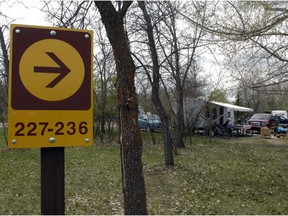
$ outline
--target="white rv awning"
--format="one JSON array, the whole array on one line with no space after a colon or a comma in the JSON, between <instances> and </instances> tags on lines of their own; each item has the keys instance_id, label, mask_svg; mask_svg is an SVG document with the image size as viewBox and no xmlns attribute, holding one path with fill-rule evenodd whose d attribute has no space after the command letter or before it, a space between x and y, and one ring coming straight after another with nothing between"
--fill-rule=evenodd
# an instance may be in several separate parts
<instances>
[{"instance_id":1,"label":"white rv awning","mask_svg":"<svg viewBox=\"0 0 288 216\"><path fill-rule=\"evenodd\" d=\"M221 106L231 108L235 111L242 112L253 112L253 109L251 108L239 106L231 104L219 102L213 101L208 101L211 103Z\"/></svg>"}]
</instances>

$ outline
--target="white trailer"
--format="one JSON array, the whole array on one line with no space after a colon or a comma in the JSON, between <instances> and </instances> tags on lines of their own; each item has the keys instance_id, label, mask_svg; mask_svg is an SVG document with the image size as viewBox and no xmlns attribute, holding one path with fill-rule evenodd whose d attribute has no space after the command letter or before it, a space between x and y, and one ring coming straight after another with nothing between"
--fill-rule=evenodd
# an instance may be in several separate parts
<instances>
[{"instance_id":1,"label":"white trailer","mask_svg":"<svg viewBox=\"0 0 288 216\"><path fill-rule=\"evenodd\" d=\"M240 112L253 112L253 108L238 106L231 104L213 101L206 101L200 98L184 98L184 108L183 106L184 113L184 119L185 127L188 128L200 129L204 129L214 124L224 124L228 118L233 121L235 121L235 111Z\"/></svg>"}]
</instances>

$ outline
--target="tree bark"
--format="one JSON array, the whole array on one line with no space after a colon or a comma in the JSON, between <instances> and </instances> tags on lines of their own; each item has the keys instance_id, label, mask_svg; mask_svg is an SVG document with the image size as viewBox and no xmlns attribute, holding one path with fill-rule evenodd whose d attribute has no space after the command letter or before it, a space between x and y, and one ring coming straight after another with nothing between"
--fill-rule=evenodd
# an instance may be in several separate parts
<instances>
[{"instance_id":1,"label":"tree bark","mask_svg":"<svg viewBox=\"0 0 288 216\"><path fill-rule=\"evenodd\" d=\"M128 41L124 28L123 19L128 9L132 2L124 2L121 10L117 12L111 2L94 1L96 6L100 12L103 24L104 24L109 40L112 46L116 63L117 79L116 84L117 94L117 98L119 113L120 148L122 171L122 187L124 198L124 213L130 215L146 215L147 213L146 195L142 159L142 141L137 122L138 118L138 110L137 97L134 84L135 70L135 66L132 58Z\"/></svg>"}]
</instances>

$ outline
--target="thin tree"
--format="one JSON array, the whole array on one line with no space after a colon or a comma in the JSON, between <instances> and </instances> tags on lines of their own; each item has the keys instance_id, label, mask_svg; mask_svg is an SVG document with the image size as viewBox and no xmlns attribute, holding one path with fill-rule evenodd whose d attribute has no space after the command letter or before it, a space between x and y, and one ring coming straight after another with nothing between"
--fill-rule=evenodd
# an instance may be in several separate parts
<instances>
[{"instance_id":1,"label":"thin tree","mask_svg":"<svg viewBox=\"0 0 288 216\"><path fill-rule=\"evenodd\" d=\"M162 53L164 58L162 66L165 70L165 74L169 74L168 86L173 86L173 90L175 98L174 109L177 134L177 147L181 148L185 147L184 138L185 125L184 112L184 98L188 96L186 93L187 88L187 84L191 83L189 79L197 78L196 74L197 72L197 68L196 64L199 51L203 45L206 45L203 40L205 33L200 27L186 29L184 26L188 24L180 20L180 11L187 13L187 8L194 12L191 16L192 16L201 23L205 22L206 16L206 3L197 3L193 4L188 2L183 3L175 2L159 2L158 9L161 13L166 14L166 19L163 19L163 25L159 26L158 37L158 43L162 50Z\"/></svg>"},{"instance_id":2,"label":"thin tree","mask_svg":"<svg viewBox=\"0 0 288 216\"><path fill-rule=\"evenodd\" d=\"M95 98L94 102L95 106L94 114L95 130L95 138L100 137L101 144L104 140L104 135L107 131L109 136L109 141L113 141L110 139L113 138L113 124L117 118L117 110L115 107L116 101L116 97L114 85L115 69L115 64L111 46L106 36L104 27L101 22L96 22L97 26L95 29L95 42L97 45L94 49L94 60L95 64L94 83L95 83L94 90L94 94Z\"/></svg>"},{"instance_id":3,"label":"thin tree","mask_svg":"<svg viewBox=\"0 0 288 216\"><path fill-rule=\"evenodd\" d=\"M0 54L1 52L0 65L0 123L2 124L4 137L7 143L6 127L5 123L7 120L8 100L8 77L9 65L8 44L5 39L5 35L4 34L5 30L8 30L8 26L4 25L3 24L0 28L0 45L1 49Z\"/></svg>"},{"instance_id":4,"label":"thin tree","mask_svg":"<svg viewBox=\"0 0 288 216\"><path fill-rule=\"evenodd\" d=\"M168 117L161 102L159 95L160 73L160 69L157 51L153 34L153 27L151 19L147 11L145 3L142 1L138 1L138 4L143 13L144 18L146 26L145 29L146 32L148 37L148 43L150 50L152 60L153 64L152 69L153 73L151 78L149 72L146 73L151 84L152 88L152 101L158 113L162 123L163 132L164 136L164 146L165 160L165 164L168 166L174 165L173 150L173 142L171 134L170 129L168 118Z\"/></svg>"}]
</instances>

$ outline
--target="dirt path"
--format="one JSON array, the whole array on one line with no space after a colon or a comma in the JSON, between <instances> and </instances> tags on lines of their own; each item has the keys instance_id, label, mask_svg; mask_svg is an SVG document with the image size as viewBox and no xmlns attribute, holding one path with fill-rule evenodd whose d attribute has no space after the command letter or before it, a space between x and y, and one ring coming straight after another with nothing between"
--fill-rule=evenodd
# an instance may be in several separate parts
<instances>
[{"instance_id":1,"label":"dirt path","mask_svg":"<svg viewBox=\"0 0 288 216\"><path fill-rule=\"evenodd\" d=\"M277 137L273 135L272 134L270 139L265 138L267 139L266 140L268 144L277 145L288 145L288 138L277 138Z\"/></svg>"},{"instance_id":2,"label":"dirt path","mask_svg":"<svg viewBox=\"0 0 288 216\"><path fill-rule=\"evenodd\" d=\"M254 134L253 136L237 137L239 138L233 139L235 142L242 143L266 143L272 145L287 145L288 148L288 137L286 138L278 138L272 134L271 133L271 138L265 138L260 136L262 135L258 134Z\"/></svg>"}]
</instances>

